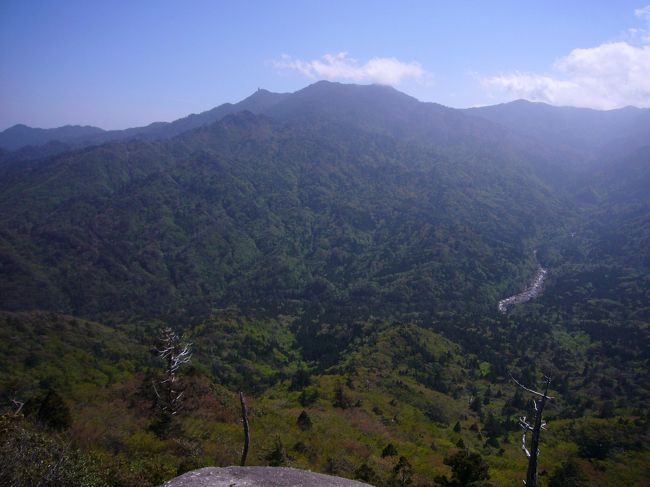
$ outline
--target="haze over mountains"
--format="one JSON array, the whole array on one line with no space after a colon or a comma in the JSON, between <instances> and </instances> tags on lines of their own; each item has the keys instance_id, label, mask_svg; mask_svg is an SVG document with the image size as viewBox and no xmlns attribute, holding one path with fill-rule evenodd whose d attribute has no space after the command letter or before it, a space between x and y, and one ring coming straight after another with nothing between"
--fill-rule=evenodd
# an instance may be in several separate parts
<instances>
[{"instance_id":1,"label":"haze over mountains","mask_svg":"<svg viewBox=\"0 0 650 487\"><path fill-rule=\"evenodd\" d=\"M633 151L648 144L650 137L650 109L643 109L632 107L603 111L584 108L564 107L556 107L540 103L533 103L523 99L504 104L468 109L468 112L498 123L527 136L535 138L547 144L561 145L581 151L593 158L607 152L610 156L617 150Z\"/></svg>"},{"instance_id":2,"label":"haze over mountains","mask_svg":"<svg viewBox=\"0 0 650 487\"><path fill-rule=\"evenodd\" d=\"M108 317L195 320L209 316L211 308L237 303L248 307L278 310L318 303L316 313L351 313L355 318L404 312L429 315L460 307L482 314L493 312L499 297L522 286L533 267L532 248L541 248L541 259L552 259L557 245L577 233L595 262L608 257L623 265L648 266L648 149L643 134L649 111L630 108L605 112L520 102L460 111L416 100L390 87L349 85L321 81L290 95L259 90L245 100L171 122L118 131L72 135L73 127L47 132L66 140L48 141L41 130L34 129L35 139L61 153L42 158L24 157L24 148L5 159L0 186L3 276L0 303L4 309L49 309L100 319ZM639 142L641 148L627 142L625 151L612 158L611 148L622 140ZM29 131L22 130L10 147L26 142Z\"/></svg>"},{"instance_id":3,"label":"haze over mountains","mask_svg":"<svg viewBox=\"0 0 650 487\"><path fill-rule=\"evenodd\" d=\"M519 100L512 102L478 108L460 109L455 111L473 114L504 126L526 136L538 139L545 143L563 144L592 154L617 141L619 146L633 138L635 147L644 145L643 140L647 141L650 134L650 110L632 107L610 110L596 110L584 108L556 107L542 103ZM261 89L247 98L237 103L227 103L201 113L192 115L170 122L153 122L148 126L106 131L92 126L68 126L51 129L33 128L19 124L0 132L0 150L13 151L26 146L36 146L55 141L69 143L73 148L116 140L122 140L136 137L156 139L175 136L185 131L218 121L226 115L243 111L249 111L256 114L273 113L273 107L282 101L291 100L286 106L300 102L301 97L309 96L309 89L299 91L294 94L284 93L274 93ZM419 103L419 105L434 105L430 103ZM401 121L398 116L393 123Z\"/></svg>"},{"instance_id":4,"label":"haze over mountains","mask_svg":"<svg viewBox=\"0 0 650 487\"><path fill-rule=\"evenodd\" d=\"M180 471L189 456L197 467L215 459L232 464L236 449L213 446L239 434L230 411L213 397L244 389L256 397L258 438L270 438L256 453L262 464L275 434L282 435L296 465L357 477L360 464L377 472L376 485L388 485L394 462L374 450L393 443L412 460L421 485L442 472L442 457L467 446L482 453L500 485L519 485L519 437L515 419L526 406L509 388L509 372L533 383L541 372L553 375L556 401L551 414L559 428L552 432L544 461L550 471L561 468L568 451L590 479L603 485L626 474L634 483L643 477L649 456L647 445L650 377L650 111L632 108L608 111L553 107L524 101L465 110L424 103L386 86L341 84L321 81L294 93L276 94L261 89L244 100L174 121L117 131L75 126L46 130L17 126L0 133L0 303L3 334L16 343L17 372L0 377L0 391L7 395L17 380L27 395L50 387L71 392L77 431L87 451L97 448L125 478L137 470L142 485L152 485ZM189 411L180 416L178 437L153 437L148 393L153 367L146 351L163 321L190 335L196 349L196 367L186 376L193 399ZM498 301L525 288L540 261L550 273L541 296L505 315L497 310ZM106 405L92 395L100 394L125 418L113 437L105 429ZM296 417L304 407L315 420L314 431L296 429ZM53 372L50 364L65 361L70 372Z\"/></svg>"},{"instance_id":5,"label":"haze over mountains","mask_svg":"<svg viewBox=\"0 0 650 487\"><path fill-rule=\"evenodd\" d=\"M198 114L192 114L172 122L155 122L143 127L137 127L121 130L113 130L107 131L96 127L84 126L68 126L51 129L37 129L18 124L11 127L0 133L0 148L12 151L28 145L42 145L46 143L55 141L71 143L73 147L78 147L110 141L127 139L135 137L150 138L163 138L177 135L185 131L215 122L228 114L246 110L256 113L262 112L282 99L287 95L272 93L262 89L237 104L227 103Z\"/></svg>"},{"instance_id":6,"label":"haze over mountains","mask_svg":"<svg viewBox=\"0 0 650 487\"><path fill-rule=\"evenodd\" d=\"M16 270L3 295L6 307L43 307L47 300L60 311L80 313L78 306L125 308L135 298L121 293L147 289L134 311L161 301L178 310L177 299L227 305L238 282L246 288L261 286L266 281L247 273L271 272L260 296L288 299L300 296L317 281L325 279L339 292L348 292L367 278L365 264L356 261L361 251L386 281L410 281L424 266L449 267L444 273L455 274L456 265L435 257L437 247L460 246L456 251L464 260L476 253L474 264L487 281L479 284L468 272L458 286L501 286L511 278L504 264L529 260L524 242L554 224L560 195L546 185L556 177L549 170L563 156L490 122L439 105L425 104L388 87L343 85L320 82L292 95L275 95L261 90L237 105L228 105L148 131L145 136L77 150L44 160L7 166L2 185L7 268ZM431 281L428 292L415 297L427 309L443 288ZM129 252L114 245L131 228L135 232L129 240ZM25 238L35 244L29 254L17 250ZM197 124L196 128L173 138L162 136ZM25 293L15 282L39 284ZM117 285L126 278L133 286ZM495 248L486 244L492 239L499 243ZM236 236L223 235L230 227ZM152 225L143 233L141 225ZM418 227L419 238L411 236Z\"/></svg>"}]
</instances>

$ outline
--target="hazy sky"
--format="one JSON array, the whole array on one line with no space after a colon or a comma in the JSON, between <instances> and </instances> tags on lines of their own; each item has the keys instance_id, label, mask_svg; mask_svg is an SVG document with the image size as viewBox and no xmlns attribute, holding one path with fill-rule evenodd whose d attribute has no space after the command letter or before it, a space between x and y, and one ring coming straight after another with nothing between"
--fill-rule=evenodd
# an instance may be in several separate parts
<instances>
[{"instance_id":1,"label":"hazy sky","mask_svg":"<svg viewBox=\"0 0 650 487\"><path fill-rule=\"evenodd\" d=\"M348 82L389 84L424 101L434 101L458 108L524 98L556 104L609 108L627 105L650 106L650 8L648 0L638 1L433 1L242 1L62 1L0 0L0 130L19 122L44 128L68 124L89 124L107 128L122 128L173 119L227 102L239 101L261 86L272 91L295 91L320 78Z\"/></svg>"}]
</instances>

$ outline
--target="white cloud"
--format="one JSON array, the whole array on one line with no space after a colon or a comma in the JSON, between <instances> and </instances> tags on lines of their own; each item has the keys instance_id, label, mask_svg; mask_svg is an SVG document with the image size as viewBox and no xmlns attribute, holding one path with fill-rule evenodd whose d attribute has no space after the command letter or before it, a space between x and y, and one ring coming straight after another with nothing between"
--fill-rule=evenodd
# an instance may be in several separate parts
<instances>
[{"instance_id":1,"label":"white cloud","mask_svg":"<svg viewBox=\"0 0 650 487\"><path fill-rule=\"evenodd\" d=\"M605 109L610 109L630 105L641 107L650 107L650 39L647 28L629 29L629 41L608 42L592 48L578 48L556 61L552 67L554 75L517 72L484 78L480 81L489 91L505 93L516 97L558 105L566 105ZM636 16L650 22L650 6L635 10Z\"/></svg>"},{"instance_id":2,"label":"white cloud","mask_svg":"<svg viewBox=\"0 0 650 487\"><path fill-rule=\"evenodd\" d=\"M634 12L637 17L645 21L645 26L638 28L632 28L628 29L628 37L634 42L639 42L642 44L650 44L650 5L636 10Z\"/></svg>"},{"instance_id":3,"label":"white cloud","mask_svg":"<svg viewBox=\"0 0 650 487\"><path fill-rule=\"evenodd\" d=\"M638 17L650 22L650 5L644 7L639 9L635 9L634 14Z\"/></svg>"},{"instance_id":4,"label":"white cloud","mask_svg":"<svg viewBox=\"0 0 650 487\"><path fill-rule=\"evenodd\" d=\"M346 52L336 54L326 54L320 59L308 61L294 58L285 54L280 59L272 63L276 69L283 70L296 71L311 79L341 80L359 82L368 82L394 86L399 85L405 78L426 79L432 76L415 61L406 63L394 58L387 58L375 57L363 64L359 63L356 59L350 58Z\"/></svg>"}]
</instances>

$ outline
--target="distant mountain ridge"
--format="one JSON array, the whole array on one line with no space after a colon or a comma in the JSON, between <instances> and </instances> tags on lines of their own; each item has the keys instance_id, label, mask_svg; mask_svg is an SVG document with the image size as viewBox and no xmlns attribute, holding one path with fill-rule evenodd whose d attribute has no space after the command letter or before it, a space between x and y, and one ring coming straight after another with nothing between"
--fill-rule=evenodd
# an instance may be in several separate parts
<instances>
[{"instance_id":1,"label":"distant mountain ridge","mask_svg":"<svg viewBox=\"0 0 650 487\"><path fill-rule=\"evenodd\" d=\"M284 307L290 302L330 302L329 309L344 312L360 294L376 304L378 314L383 297L404 293L418 281L428 283L423 291L411 297L409 307L422 312L436 302L442 307L458 305L458 301L445 298L455 288L458 295L481 293L484 307L489 310L499 282L512 280L514 274L499 263L507 260L520 270L530 258L525 242L553 224L559 201L545 179L555 154L491 122L440 105L422 103L391 88L319 82L289 96L258 92L238 106L265 112L238 111L175 136L155 140L142 137L79 149L6 168L0 180L0 262L3 273L0 306L12 309L37 308L63 310L93 317L115 312L151 317L188 313L204 317L210 305L236 303L253 307ZM473 260L481 272L444 281L465 264ZM205 116L210 119L237 109L229 106ZM198 123L194 118L183 127Z\"/></svg>"},{"instance_id":2,"label":"distant mountain ridge","mask_svg":"<svg viewBox=\"0 0 650 487\"><path fill-rule=\"evenodd\" d=\"M13 151L29 146L41 146L56 141L73 148L135 138L154 140L172 137L187 131L216 122L229 114L244 111L281 117L290 113L295 117L307 115L315 107L309 104L316 98L334 95L334 105L325 108L331 112L351 112L350 105L367 106L369 111L363 115L367 121L377 114L382 118L390 117L392 121L391 131L411 132L418 127L413 117L423 116L426 124L426 114L434 110L445 114L452 122L456 113L470 114L496 123L516 133L547 144L562 145L592 158L596 149L611 146L611 150L634 150L645 145L650 138L650 109L631 107L604 111L584 108L554 106L543 103L520 100L489 106L465 109L456 109L433 103L424 103L391 87L376 85L343 85L339 83L320 81L294 93L274 93L262 88L240 102L223 104L204 112L189 115L171 122L154 122L149 125L118 130L106 130L90 126L67 126L50 129L34 128L19 124L0 132L0 150ZM373 106L364 102L371 93L384 95L381 106ZM53 153L36 149L30 149L36 155Z\"/></svg>"},{"instance_id":3,"label":"distant mountain ridge","mask_svg":"<svg viewBox=\"0 0 650 487\"><path fill-rule=\"evenodd\" d=\"M610 259L625 254L625 262L646 265L646 226L635 215L643 201L630 199L643 190L642 180L617 173L619 163L646 181L647 150L633 150L631 158L614 157L591 170L587 178L575 169L589 159L582 148L529 135L470 112L421 102L392 88L319 82L289 95L260 90L245 100L167 124L155 124L120 135L125 139L100 143L105 134L94 135L95 145L79 148L61 143L21 149L25 155L0 166L0 307L13 310L38 308L69 312L97 319L116 313L147 318L205 316L212 305L238 304L269 309L299 302L313 302L315 289L326 290L329 309L346 310L359 293L388 313L391 296L402 296L405 308L421 314L436 302L441 310L465 304L458 296L473 296L481 313L491 310L506 287L510 292L532 261L531 242L544 242L595 209L592 231L607 236L594 243L593 251ZM492 109L501 119L516 120L532 110L559 113L552 107L521 102ZM618 224L633 231L617 234L616 227L603 225L605 210L614 203L620 210ZM627 124L637 109L613 113ZM568 110L570 117L601 117L591 112ZM472 274L458 271L470 262L480 271Z\"/></svg>"},{"instance_id":4,"label":"distant mountain ridge","mask_svg":"<svg viewBox=\"0 0 650 487\"><path fill-rule=\"evenodd\" d=\"M650 147L643 135L643 111L627 110L605 115L518 102L478 113L422 102L388 87L318 82L294 93L279 95L260 90L245 100L170 123L119 131L119 141L103 132L65 142L55 141L0 153L0 399L25 401L23 414L4 414L0 423L0 485L37 485L56 464L73 474L56 485L160 486L165 479L211 481L223 472L193 468L239 463L241 438L239 391L246 391L251 421L250 461L325 471L377 485L457 483L454 463L470 451L494 485L519 486L526 466L516 425L528 402L511 379L534 385L543 373L553 377L553 427L543 433L543 467L549 484L565 476L569 459L592 485L643 485L650 462L650 191ZM185 405L170 423L154 384L164 376L158 330L169 325L192 347L192 362L178 374ZM549 269L541 296L500 314L498 301L526 287L539 265ZM45 421L63 411L70 412L69 432L52 431ZM263 467L252 467L270 484Z\"/></svg>"},{"instance_id":5,"label":"distant mountain ridge","mask_svg":"<svg viewBox=\"0 0 650 487\"><path fill-rule=\"evenodd\" d=\"M122 130L104 130L100 128L88 126L67 126L49 129L32 128L22 124L13 126L0 133L0 148L9 151L15 151L27 146L39 146L56 141L68 144L72 148L78 148L113 141L124 140L132 138L157 139L172 137L189 130L216 122L228 114L243 111L250 111L254 113L261 113L285 98L289 94L275 93L260 89L247 98L235 104L227 103L198 114L192 114L171 122L154 122L146 126L130 128Z\"/></svg>"},{"instance_id":6,"label":"distant mountain ridge","mask_svg":"<svg viewBox=\"0 0 650 487\"><path fill-rule=\"evenodd\" d=\"M618 150L633 151L650 143L650 109L627 107L605 111L584 108L568 107L558 107L542 103L523 100L490 106L466 109L465 112L500 124L520 134L537 139L547 144L562 145L571 147L593 157L605 150L611 152Z\"/></svg>"},{"instance_id":7,"label":"distant mountain ridge","mask_svg":"<svg viewBox=\"0 0 650 487\"><path fill-rule=\"evenodd\" d=\"M104 133L105 131L101 128L90 126L68 125L56 128L49 129L35 128L29 127L23 124L18 124L0 132L0 148L5 150L14 151L26 146L33 146L42 145L54 141L67 142Z\"/></svg>"}]
</instances>

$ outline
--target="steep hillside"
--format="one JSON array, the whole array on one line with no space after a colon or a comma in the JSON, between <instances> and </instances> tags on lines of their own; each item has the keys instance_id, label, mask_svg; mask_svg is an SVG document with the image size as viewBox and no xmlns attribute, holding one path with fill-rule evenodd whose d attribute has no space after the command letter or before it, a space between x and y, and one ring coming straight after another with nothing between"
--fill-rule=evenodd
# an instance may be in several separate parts
<instances>
[{"instance_id":1,"label":"steep hillside","mask_svg":"<svg viewBox=\"0 0 650 487\"><path fill-rule=\"evenodd\" d=\"M417 115L431 124L412 136L378 132L394 113L373 114L378 87L370 87L369 102L350 107L342 117L327 116L325 109L335 103L322 100L298 105L312 107L307 115L283 102L275 106L285 114L282 119L243 113L168 141L112 143L24 165L7 172L0 186L2 258L4 262L3 307L11 309L38 307L95 317L162 317L180 319L207 317L212 306L238 305L277 310L313 303L312 312L356 315L441 312L455 309L488 311L501 294L520 285L531 264L531 242L556 224L560 210L557 196L534 174L534 165L512 147L481 147L481 138L469 136L485 125L453 112L457 127L434 113ZM391 91L387 101L408 113L413 100Z\"/></svg>"},{"instance_id":2,"label":"steep hillside","mask_svg":"<svg viewBox=\"0 0 650 487\"><path fill-rule=\"evenodd\" d=\"M0 132L0 147L9 151L13 151L21 148L25 146L33 146L42 145L52 141L67 142L73 141L77 139L95 136L104 132L102 129L90 126L66 126L50 129L33 128L22 124L18 124Z\"/></svg>"},{"instance_id":3,"label":"steep hillside","mask_svg":"<svg viewBox=\"0 0 650 487\"><path fill-rule=\"evenodd\" d=\"M252 442L247 464L297 467L355 479L382 487L447 485L465 467L485 486L520 486L525 468L518 417L530 414L530 397L514 386L511 375L534 388L542 374L550 375L553 399L545 413L550 426L542 435L540 466L542 485L648 485L650 366L648 147L640 146L615 154L594 146L591 130L603 141L644 129L626 108L603 124L601 114L518 103L523 115L495 121L411 98L391 88L320 82L292 94L278 95L261 90L239 104L224 106L168 124L155 124L99 145L53 143L0 154L0 390L0 485L36 485L48 476L60 485L149 487L201 466L238 464L242 438L238 392L246 394ZM160 351L161 328L170 323L193 354L169 381ZM523 289L540 263L549 270L541 296L504 314L497 311L498 300ZM174 383L184 400L175 415L165 411L164 383Z\"/></svg>"},{"instance_id":4,"label":"steep hillside","mask_svg":"<svg viewBox=\"0 0 650 487\"><path fill-rule=\"evenodd\" d=\"M548 145L560 145L570 148L588 159L598 159L604 150L609 153L635 150L647 144L650 136L650 110L631 107L605 111L571 107L557 107L541 103L535 103L524 100L518 100L510 103L467 109L465 112L500 124L526 136L534 138Z\"/></svg>"},{"instance_id":5,"label":"steep hillside","mask_svg":"<svg viewBox=\"0 0 650 487\"><path fill-rule=\"evenodd\" d=\"M249 111L260 114L288 96L287 94L274 93L260 89L249 97L235 104L227 103L198 114L192 114L171 122L155 122L143 127L137 127L120 130L104 130L94 127L68 126L51 129L34 128L23 125L16 125L0 133L0 148L10 151L16 151L27 146L39 146L54 142L65 143L74 148L96 145L112 141L126 140L135 138L152 140L173 137L191 129L211 124L221 119L228 114L244 111ZM36 147L30 147L31 153L23 153L23 158L29 157L34 158L40 155ZM0 161L7 159L19 159L6 154ZM65 152L66 147L59 147L57 153Z\"/></svg>"}]
</instances>

